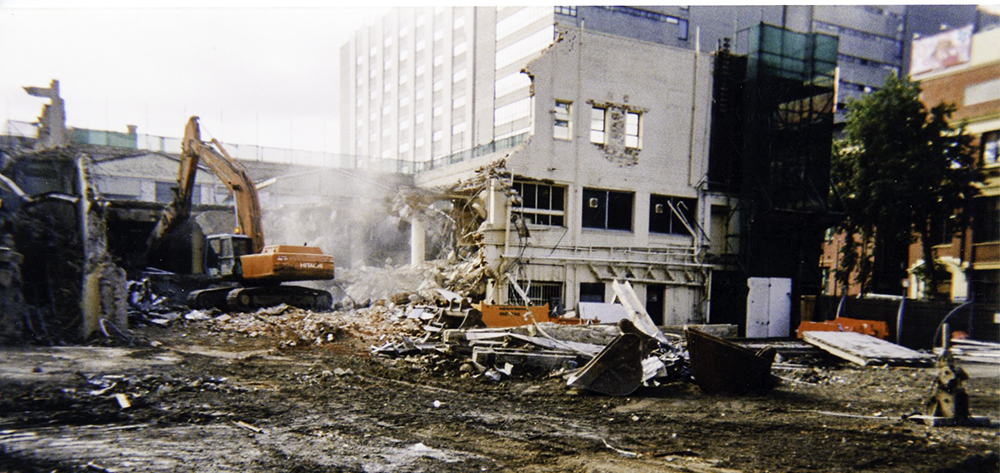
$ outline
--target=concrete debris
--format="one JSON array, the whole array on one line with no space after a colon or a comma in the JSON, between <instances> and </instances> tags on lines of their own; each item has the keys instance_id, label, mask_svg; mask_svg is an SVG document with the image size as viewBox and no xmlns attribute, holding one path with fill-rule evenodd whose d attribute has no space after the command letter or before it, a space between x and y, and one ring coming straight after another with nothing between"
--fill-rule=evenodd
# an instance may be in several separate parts
<instances>
[{"instance_id":1,"label":"concrete debris","mask_svg":"<svg viewBox=\"0 0 1000 473\"><path fill-rule=\"evenodd\" d=\"M816 346L827 352L862 366L875 365L905 365L926 366L934 363L934 357L866 334L850 332L807 331L803 333L803 338L806 342Z\"/></svg>"},{"instance_id":2,"label":"concrete debris","mask_svg":"<svg viewBox=\"0 0 1000 473\"><path fill-rule=\"evenodd\" d=\"M472 362L486 366L502 366L502 368L493 368L510 377L513 366L533 367L548 370L554 370L562 368L574 369L578 367L580 355L572 352L549 350L536 350L514 349L483 347L474 347L472 351Z\"/></svg>"},{"instance_id":3,"label":"concrete debris","mask_svg":"<svg viewBox=\"0 0 1000 473\"><path fill-rule=\"evenodd\" d=\"M253 433L258 434L263 433L263 429L257 427L242 421L234 421L233 424L239 427L249 431Z\"/></svg>"},{"instance_id":4,"label":"concrete debris","mask_svg":"<svg viewBox=\"0 0 1000 473\"><path fill-rule=\"evenodd\" d=\"M948 350L955 359L960 361L971 362L995 364L1000 364L1000 343L963 339L950 339L951 345ZM940 347L935 347L934 353L940 355L944 350Z\"/></svg>"},{"instance_id":5,"label":"concrete debris","mask_svg":"<svg viewBox=\"0 0 1000 473\"><path fill-rule=\"evenodd\" d=\"M296 346L300 344L325 345L337 339L339 334L344 333L370 344L378 343L383 344L403 335L422 333L421 326L417 321L406 319L402 310L395 310L382 305L374 305L366 308L349 311L315 313L311 311L290 307L276 315L267 315L268 308L254 313L230 314L231 318L224 320L215 319L210 322L220 331L231 331L244 334L250 337L265 336L281 340L285 346Z\"/></svg>"},{"instance_id":6,"label":"concrete debris","mask_svg":"<svg viewBox=\"0 0 1000 473\"><path fill-rule=\"evenodd\" d=\"M120 393L116 393L114 396L119 405L123 409L127 409L133 406L132 405L127 395Z\"/></svg>"},{"instance_id":7,"label":"concrete debris","mask_svg":"<svg viewBox=\"0 0 1000 473\"><path fill-rule=\"evenodd\" d=\"M100 465L94 462L89 462L84 466L87 471L93 471L103 473L115 473L116 470L111 469Z\"/></svg>"},{"instance_id":8,"label":"concrete debris","mask_svg":"<svg viewBox=\"0 0 1000 473\"><path fill-rule=\"evenodd\" d=\"M969 379L968 375L955 361L951 354L946 352L936 363L937 377L934 379L930 398L925 401L925 415L919 416L910 416L914 420L919 420L930 426L988 426L992 423L989 418L980 416L972 416L970 409L970 398L964 386L964 382Z\"/></svg>"},{"instance_id":9,"label":"concrete debris","mask_svg":"<svg viewBox=\"0 0 1000 473\"><path fill-rule=\"evenodd\" d=\"M204 312L200 310L193 310L184 315L184 319L193 321L202 320L208 320L212 318Z\"/></svg>"},{"instance_id":10,"label":"concrete debris","mask_svg":"<svg viewBox=\"0 0 1000 473\"><path fill-rule=\"evenodd\" d=\"M523 326L499 328L456 328L441 330L429 325L424 326L425 335L417 341L406 336L371 347L373 354L410 360L444 356L460 360L459 371L470 375L474 372L485 379L496 381L513 376L569 374L570 385L610 395L627 395L641 386L655 386L687 379L689 375L686 352L681 344L664 344L634 328L630 321L626 320L617 325L565 325L549 322ZM629 357L602 356L611 345L626 346ZM617 375L633 371L632 380L624 384ZM446 296L451 307L461 307L461 301ZM420 307L422 314L436 309L429 307ZM404 316L401 320L414 321L420 318ZM451 309L438 307L439 313L447 313Z\"/></svg>"}]
</instances>

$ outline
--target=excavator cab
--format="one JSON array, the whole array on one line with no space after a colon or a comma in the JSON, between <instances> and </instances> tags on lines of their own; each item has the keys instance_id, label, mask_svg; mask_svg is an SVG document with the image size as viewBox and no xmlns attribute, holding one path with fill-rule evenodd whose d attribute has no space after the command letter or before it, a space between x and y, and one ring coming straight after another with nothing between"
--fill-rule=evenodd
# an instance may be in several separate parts
<instances>
[{"instance_id":1,"label":"excavator cab","mask_svg":"<svg viewBox=\"0 0 1000 473\"><path fill-rule=\"evenodd\" d=\"M241 256L253 253L253 242L249 236L240 234L215 234L206 237L204 264L205 274L215 277L224 278L238 278L242 276Z\"/></svg>"}]
</instances>

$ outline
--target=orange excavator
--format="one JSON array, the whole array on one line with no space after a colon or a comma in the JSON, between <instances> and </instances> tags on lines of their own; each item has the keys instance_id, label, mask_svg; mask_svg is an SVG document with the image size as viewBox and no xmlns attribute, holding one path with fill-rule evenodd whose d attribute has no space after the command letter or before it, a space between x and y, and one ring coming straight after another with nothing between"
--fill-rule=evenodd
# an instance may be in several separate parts
<instances>
[{"instance_id":1,"label":"orange excavator","mask_svg":"<svg viewBox=\"0 0 1000 473\"><path fill-rule=\"evenodd\" d=\"M163 254L173 234L186 233L188 237L199 232L192 232L190 217L195 178L199 162L207 166L232 193L235 201L237 225L234 233L207 235L202 243L193 245L195 253L200 246L203 253L192 258L191 273L204 275L203 280L212 287L190 291L187 299L189 307L201 309L216 308L238 311L251 310L283 303L308 309L325 310L332 305L332 297L329 292L300 286L280 284L287 281L329 280L334 278L333 258L315 247L287 245L265 246L261 222L261 208L256 188L243 166L229 155L218 141L213 139L212 146L201 141L198 117L190 117L181 146L180 167L174 199L165 209L147 241L148 255L154 252Z\"/></svg>"}]
</instances>

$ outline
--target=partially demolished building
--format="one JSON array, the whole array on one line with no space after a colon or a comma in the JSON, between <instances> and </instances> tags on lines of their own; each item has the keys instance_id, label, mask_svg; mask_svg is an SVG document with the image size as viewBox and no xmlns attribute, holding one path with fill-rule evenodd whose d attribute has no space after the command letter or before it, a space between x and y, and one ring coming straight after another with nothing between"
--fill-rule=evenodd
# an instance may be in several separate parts
<instances>
[{"instance_id":1,"label":"partially demolished building","mask_svg":"<svg viewBox=\"0 0 1000 473\"><path fill-rule=\"evenodd\" d=\"M759 328L758 336L787 336L798 320L798 296L817 291L820 275L815 266L823 229L833 221L826 204L838 44L835 36L795 32L762 24L735 31L736 51L730 53L730 39L720 40L717 54L700 51L703 40L686 7L503 7L466 10L400 11L363 30L343 48L344 151L410 159L417 184L455 202L458 242L477 250L485 288L475 294L492 303L545 304L589 318L590 304L613 302L612 281L629 281L654 321L661 324L712 322ZM414 218L417 236L422 224Z\"/></svg>"},{"instance_id":2,"label":"partially demolished building","mask_svg":"<svg viewBox=\"0 0 1000 473\"><path fill-rule=\"evenodd\" d=\"M193 180L192 223L184 233L190 248L157 257L149 257L148 237L166 205L174 199L180 165L177 153L139 147L134 126L126 133L65 128L63 99L59 98L57 80L49 89L27 88L49 99L35 135L5 136L0 143L0 293L4 293L0 326L5 328L1 342L31 340L48 343L81 341L100 331L105 334L127 328L129 292L149 272L199 274L204 235L233 232L234 217L233 195L205 165ZM412 188L412 176L353 169L334 169L248 161L249 173L270 209L263 223L274 241L332 248L343 267L405 259L409 250L404 229L399 228L399 219L389 214L388 197L401 187ZM158 295L169 298L185 296L177 287Z\"/></svg>"},{"instance_id":3,"label":"partially demolished building","mask_svg":"<svg viewBox=\"0 0 1000 473\"><path fill-rule=\"evenodd\" d=\"M529 139L514 151L493 153L416 175L418 187L444 186L459 180L472 180L477 168L492 166L479 186L465 187L459 203L479 225L473 234L490 269L484 298L491 303L523 303L515 287L523 288L533 304L549 304L553 308L579 309L586 318L587 302L613 302L612 280L631 281L654 321L663 325L705 322L712 265L705 261L712 241L710 218L712 202L703 191L707 169L709 115L711 99L711 60L697 51L560 24L553 44L522 70L531 79Z\"/></svg>"}]
</instances>

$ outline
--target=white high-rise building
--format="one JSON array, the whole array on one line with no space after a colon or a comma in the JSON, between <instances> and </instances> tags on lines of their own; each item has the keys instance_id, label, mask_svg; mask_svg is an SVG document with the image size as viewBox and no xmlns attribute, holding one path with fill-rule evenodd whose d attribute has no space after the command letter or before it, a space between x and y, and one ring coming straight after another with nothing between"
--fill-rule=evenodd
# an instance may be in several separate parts
<instances>
[{"instance_id":1,"label":"white high-rise building","mask_svg":"<svg viewBox=\"0 0 1000 473\"><path fill-rule=\"evenodd\" d=\"M485 22L490 24L488 30L492 36L493 10L472 7L440 8L401 8L393 10L379 21L363 28L341 49L341 65L342 151L348 154L400 161L399 171L411 173L413 164L420 166L436 157L472 147L481 140L473 126L475 114L492 116L492 103L479 105L475 99L476 65L485 53L492 63L492 42L477 41L476 25Z\"/></svg>"},{"instance_id":2,"label":"white high-rise building","mask_svg":"<svg viewBox=\"0 0 1000 473\"><path fill-rule=\"evenodd\" d=\"M378 21L361 29L341 50L342 153L399 161L398 171L409 172L438 167L451 155L496 141L524 135L530 128L530 79L520 72L529 61L551 46L555 38L555 9L551 7L396 8Z\"/></svg>"}]
</instances>

